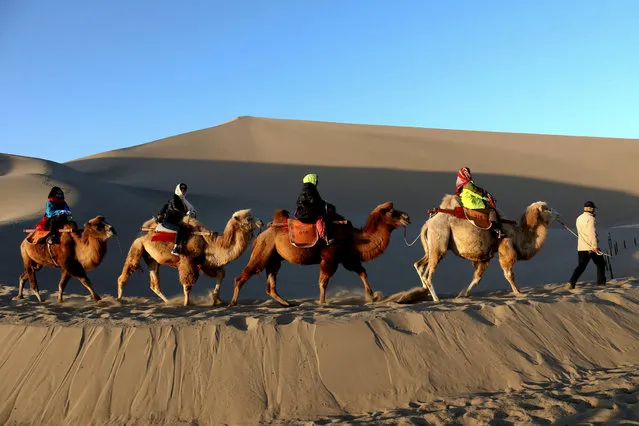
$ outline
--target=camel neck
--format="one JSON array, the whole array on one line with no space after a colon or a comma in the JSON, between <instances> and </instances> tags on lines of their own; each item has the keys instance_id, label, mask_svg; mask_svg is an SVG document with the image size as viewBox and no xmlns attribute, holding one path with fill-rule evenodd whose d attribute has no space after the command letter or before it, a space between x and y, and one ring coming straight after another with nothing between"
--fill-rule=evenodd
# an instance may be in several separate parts
<instances>
[{"instance_id":1,"label":"camel neck","mask_svg":"<svg viewBox=\"0 0 639 426\"><path fill-rule=\"evenodd\" d=\"M361 261L365 262L373 259L382 254L388 246L390 242L390 231L385 223L378 223L374 228L367 226L356 236L355 242L356 248L360 254Z\"/></svg>"}]
</instances>

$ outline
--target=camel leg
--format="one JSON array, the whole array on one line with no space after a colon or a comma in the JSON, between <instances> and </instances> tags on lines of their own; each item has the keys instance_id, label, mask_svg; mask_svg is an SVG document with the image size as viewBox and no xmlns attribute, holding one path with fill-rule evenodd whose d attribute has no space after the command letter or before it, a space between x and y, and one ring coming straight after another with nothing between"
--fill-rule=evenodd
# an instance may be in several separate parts
<instances>
[{"instance_id":1,"label":"camel leg","mask_svg":"<svg viewBox=\"0 0 639 426\"><path fill-rule=\"evenodd\" d=\"M282 259L278 256L273 256L269 261L266 266L267 281L266 286L266 293L272 298L282 305L286 307L292 306L291 304L280 296L277 292L276 287L276 281L277 275L281 266Z\"/></svg>"},{"instance_id":2,"label":"camel leg","mask_svg":"<svg viewBox=\"0 0 639 426\"><path fill-rule=\"evenodd\" d=\"M136 239L131 246L128 253L121 273L118 279L118 300L120 300L128 280L132 273L139 268L140 260L144 252L143 244L141 239Z\"/></svg>"},{"instance_id":3,"label":"camel leg","mask_svg":"<svg viewBox=\"0 0 639 426\"><path fill-rule=\"evenodd\" d=\"M19 279L18 288L18 292L17 296L14 297L14 300L23 299L23 291L25 282L28 280L28 275L26 271L20 275Z\"/></svg>"},{"instance_id":4,"label":"camel leg","mask_svg":"<svg viewBox=\"0 0 639 426\"><path fill-rule=\"evenodd\" d=\"M515 282L515 278L513 270L514 265L516 261L516 254L513 248L509 245L505 244L501 244L499 247L499 262L501 267L504 272L504 276L511 286L513 292L516 296L520 296L523 294L518 288Z\"/></svg>"},{"instance_id":5,"label":"camel leg","mask_svg":"<svg viewBox=\"0 0 639 426\"><path fill-rule=\"evenodd\" d=\"M352 271L358 274L364 286L365 292L366 302L369 303L375 301L374 294L368 281L367 274L366 270L360 262L354 263L344 263L343 265L347 270ZM329 280L334 274L337 268L337 264L334 267L328 270L330 274L326 280L324 288L326 286ZM320 265L320 290L322 285L322 262Z\"/></svg>"},{"instance_id":6,"label":"camel leg","mask_svg":"<svg viewBox=\"0 0 639 426\"><path fill-rule=\"evenodd\" d=\"M231 307L236 305L241 287L253 276L258 274L267 267L266 266L270 261L271 257L279 257L274 248L274 244L267 245L264 241L264 232L255 240L249 262L238 276L234 279L234 293L231 301L227 307Z\"/></svg>"},{"instance_id":7,"label":"camel leg","mask_svg":"<svg viewBox=\"0 0 639 426\"><path fill-rule=\"evenodd\" d=\"M149 271L150 287L153 292L161 298L164 302L168 304L169 302L168 298L165 296L161 290L160 284L159 267L160 266L155 260L151 259L147 259L145 258Z\"/></svg>"},{"instance_id":8,"label":"camel leg","mask_svg":"<svg viewBox=\"0 0 639 426\"><path fill-rule=\"evenodd\" d=\"M468 297L469 294L472 288L476 285L481 281L482 276L486 270L489 264L488 262L484 262L474 261L473 266L475 270L473 277L473 279L467 288L461 291L458 297Z\"/></svg>"},{"instance_id":9,"label":"camel leg","mask_svg":"<svg viewBox=\"0 0 639 426\"><path fill-rule=\"evenodd\" d=\"M58 298L58 302L61 303L63 302L63 293L66 286L71 277L65 270L62 270L61 275L61 277L58 285L59 291Z\"/></svg>"},{"instance_id":10,"label":"camel leg","mask_svg":"<svg viewBox=\"0 0 639 426\"><path fill-rule=\"evenodd\" d=\"M179 278L184 290L184 306L190 305L190 295L192 287L195 283L199 277L199 270L197 266L191 262L189 258L182 257L178 266Z\"/></svg>"},{"instance_id":11,"label":"camel leg","mask_svg":"<svg viewBox=\"0 0 639 426\"><path fill-rule=\"evenodd\" d=\"M91 280L87 276L86 272L82 266L76 259L70 259L62 268L64 272L79 280L84 287L88 290L91 296L96 303L101 300L100 296L95 292L92 286Z\"/></svg>"},{"instance_id":12,"label":"camel leg","mask_svg":"<svg viewBox=\"0 0 639 426\"><path fill-rule=\"evenodd\" d=\"M433 301L437 302L439 299L435 291L431 281L426 279L429 263L429 258L427 254L422 258L414 263L414 267L422 283L423 288L429 291L432 297Z\"/></svg>"},{"instance_id":13,"label":"camel leg","mask_svg":"<svg viewBox=\"0 0 639 426\"><path fill-rule=\"evenodd\" d=\"M29 267L27 272L28 279L30 282L30 288L35 295L39 302L43 302L42 301L41 297L39 293L39 288L37 282L36 276L35 269L31 267Z\"/></svg>"},{"instance_id":14,"label":"camel leg","mask_svg":"<svg viewBox=\"0 0 639 426\"><path fill-rule=\"evenodd\" d=\"M320 305L324 305L326 302L326 287L328 287L328 282L333 276L337 270L338 263L325 260L320 261L320 276L319 281L320 293L320 297L319 301ZM372 291L370 287L366 281L363 286L366 290L366 295L368 296L372 295ZM354 266L350 268L345 268L351 271L356 271ZM366 274L366 271L363 273Z\"/></svg>"},{"instance_id":15,"label":"camel leg","mask_svg":"<svg viewBox=\"0 0 639 426\"><path fill-rule=\"evenodd\" d=\"M219 296L222 282L225 276L225 272L224 268L211 268L204 266L201 267L203 273L212 278L216 278L216 284L213 292L210 293L211 299L213 306L221 305L222 304L221 300Z\"/></svg>"}]
</instances>

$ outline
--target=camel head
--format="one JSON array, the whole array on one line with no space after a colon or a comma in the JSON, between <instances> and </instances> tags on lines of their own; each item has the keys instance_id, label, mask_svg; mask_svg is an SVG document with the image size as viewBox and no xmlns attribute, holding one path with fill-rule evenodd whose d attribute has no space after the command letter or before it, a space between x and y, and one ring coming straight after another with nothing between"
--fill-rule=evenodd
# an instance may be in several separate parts
<instances>
[{"instance_id":1,"label":"camel head","mask_svg":"<svg viewBox=\"0 0 639 426\"><path fill-rule=\"evenodd\" d=\"M88 232L92 236L99 240L104 241L117 234L115 228L105 220L104 216L99 215L84 224L84 232Z\"/></svg>"},{"instance_id":2,"label":"camel head","mask_svg":"<svg viewBox=\"0 0 639 426\"><path fill-rule=\"evenodd\" d=\"M251 233L257 229L261 229L264 225L263 221L258 218L253 217L250 209L246 209L244 210L240 210L234 213L231 220L233 224L241 229Z\"/></svg>"},{"instance_id":3,"label":"camel head","mask_svg":"<svg viewBox=\"0 0 639 426\"><path fill-rule=\"evenodd\" d=\"M377 206L373 211L370 216L371 218L376 216L378 220L384 223L391 229L396 229L401 226L407 226L410 222L410 218L408 214L404 212L395 209L392 202L387 202Z\"/></svg>"},{"instance_id":4,"label":"camel head","mask_svg":"<svg viewBox=\"0 0 639 426\"><path fill-rule=\"evenodd\" d=\"M553 221L559 217L559 213L549 207L547 203L542 201L538 201L529 205L521 220L522 225L524 224L531 228L542 225L546 226L550 225Z\"/></svg>"}]
</instances>

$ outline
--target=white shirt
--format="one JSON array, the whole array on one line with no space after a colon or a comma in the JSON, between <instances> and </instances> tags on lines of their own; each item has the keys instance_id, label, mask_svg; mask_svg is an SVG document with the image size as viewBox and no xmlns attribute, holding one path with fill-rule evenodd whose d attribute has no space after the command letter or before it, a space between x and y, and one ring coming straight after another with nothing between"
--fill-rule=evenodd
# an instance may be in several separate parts
<instances>
[{"instance_id":1,"label":"white shirt","mask_svg":"<svg viewBox=\"0 0 639 426\"><path fill-rule=\"evenodd\" d=\"M576 220L577 235L579 236L578 241L578 251L593 251L600 246L598 246L598 235L595 228L596 222L595 216L588 212L583 212Z\"/></svg>"}]
</instances>

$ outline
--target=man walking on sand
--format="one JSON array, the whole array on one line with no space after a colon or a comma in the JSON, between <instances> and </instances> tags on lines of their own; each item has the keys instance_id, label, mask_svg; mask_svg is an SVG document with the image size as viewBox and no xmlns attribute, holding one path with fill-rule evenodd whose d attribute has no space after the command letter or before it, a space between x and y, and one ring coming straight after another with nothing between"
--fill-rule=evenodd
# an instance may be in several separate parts
<instances>
[{"instance_id":1,"label":"man walking on sand","mask_svg":"<svg viewBox=\"0 0 639 426\"><path fill-rule=\"evenodd\" d=\"M606 285L605 268L605 262L603 258L603 254L598 247L598 236L596 230L596 216L597 210L595 204L591 201L587 201L584 205L584 212L577 218L576 223L578 238L578 264L573 273L570 279L570 288L574 289L578 279L585 270L591 259L597 267L597 285Z\"/></svg>"}]
</instances>

